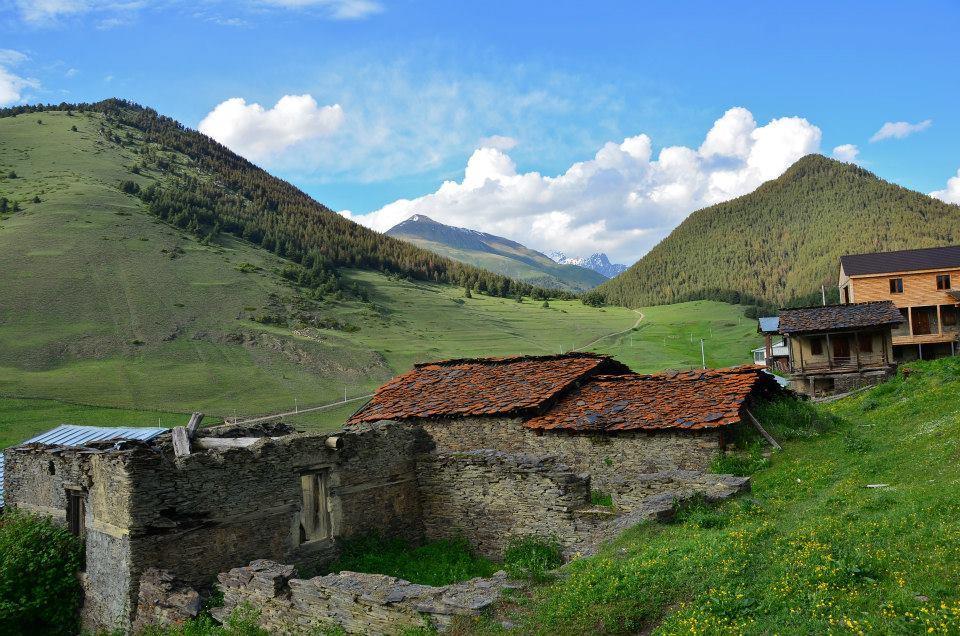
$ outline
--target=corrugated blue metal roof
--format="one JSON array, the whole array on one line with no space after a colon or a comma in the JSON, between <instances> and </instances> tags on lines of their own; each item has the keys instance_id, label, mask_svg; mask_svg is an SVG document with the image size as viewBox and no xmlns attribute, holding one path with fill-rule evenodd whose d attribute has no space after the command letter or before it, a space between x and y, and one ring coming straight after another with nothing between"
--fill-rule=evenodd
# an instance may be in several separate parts
<instances>
[{"instance_id":1,"label":"corrugated blue metal roof","mask_svg":"<svg viewBox=\"0 0 960 636\"><path fill-rule=\"evenodd\" d=\"M109 440L135 440L148 441L169 430L165 428L113 428L64 424L27 440L22 444L35 443L70 446L82 446L92 441Z\"/></svg>"},{"instance_id":2,"label":"corrugated blue metal roof","mask_svg":"<svg viewBox=\"0 0 960 636\"><path fill-rule=\"evenodd\" d=\"M82 446L92 441L111 440L135 440L148 441L169 430L170 429L157 427L149 428L113 428L64 424L27 440L21 444L36 443L69 446ZM3 479L4 457L0 452L0 507L3 506Z\"/></svg>"},{"instance_id":3,"label":"corrugated blue metal roof","mask_svg":"<svg viewBox=\"0 0 960 636\"><path fill-rule=\"evenodd\" d=\"M778 332L779 326L779 317L774 316L772 317L760 317L759 322L760 332L765 333L774 333Z\"/></svg>"}]
</instances>

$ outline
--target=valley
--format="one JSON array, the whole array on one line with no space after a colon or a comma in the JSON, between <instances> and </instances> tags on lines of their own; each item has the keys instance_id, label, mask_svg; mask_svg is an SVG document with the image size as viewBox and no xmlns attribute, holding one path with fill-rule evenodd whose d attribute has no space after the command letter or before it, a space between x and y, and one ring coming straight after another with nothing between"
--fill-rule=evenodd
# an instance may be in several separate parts
<instances>
[{"instance_id":1,"label":"valley","mask_svg":"<svg viewBox=\"0 0 960 636\"><path fill-rule=\"evenodd\" d=\"M340 291L316 299L280 274L291 262L248 242L222 233L212 242L150 216L141 200L119 190L127 179L143 186L171 178L170 173L143 166L144 149L133 130L120 129L131 141L118 145L104 140L102 114L57 111L0 118L0 172L17 176L0 180L0 195L23 203L21 212L4 215L0 225L0 297L0 396L41 400L30 407L37 416L22 432L34 433L66 418L63 404L119 409L136 424L201 409L212 418L252 416L329 403L368 394L385 380L421 361L457 357L565 352L634 326L638 315L622 307L589 308L578 300L521 301L475 292L467 299L463 287L374 271L342 268ZM639 371L699 366L699 337L707 338L708 365L745 363L759 339L752 324L736 306L710 302L644 309L645 318L633 332L597 341L590 350L613 354ZM304 427L337 427L360 404L352 403L291 419ZM201 174L188 156L164 151L172 172ZM0 423L14 442L22 420L9 408ZM95 409L76 419L87 422L100 412ZM42 418L42 404L49 404L50 420ZM306 324L293 316L307 314Z\"/></svg>"}]
</instances>

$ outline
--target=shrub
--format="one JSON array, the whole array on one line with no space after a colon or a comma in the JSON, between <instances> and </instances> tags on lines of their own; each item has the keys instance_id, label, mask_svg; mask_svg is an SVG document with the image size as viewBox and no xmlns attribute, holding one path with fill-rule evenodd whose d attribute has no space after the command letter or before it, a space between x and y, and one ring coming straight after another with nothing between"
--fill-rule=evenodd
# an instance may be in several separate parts
<instances>
[{"instance_id":1,"label":"shrub","mask_svg":"<svg viewBox=\"0 0 960 636\"><path fill-rule=\"evenodd\" d=\"M563 563L562 551L559 542L552 538L534 537L512 537L507 546L504 557L504 568L512 578L527 578L535 581L542 582L550 579L549 571L558 567Z\"/></svg>"},{"instance_id":2,"label":"shrub","mask_svg":"<svg viewBox=\"0 0 960 636\"><path fill-rule=\"evenodd\" d=\"M590 495L590 500L592 505L599 506L613 507L613 500L611 494L598 490L591 490Z\"/></svg>"},{"instance_id":3,"label":"shrub","mask_svg":"<svg viewBox=\"0 0 960 636\"><path fill-rule=\"evenodd\" d=\"M583 293L580 298L582 303L587 306L598 307L602 307L605 303L605 297L601 292L594 290Z\"/></svg>"},{"instance_id":4,"label":"shrub","mask_svg":"<svg viewBox=\"0 0 960 636\"><path fill-rule=\"evenodd\" d=\"M154 626L144 629L139 636L269 636L270 632L259 626L260 611L247 604L242 604L232 611L223 625L218 625L209 615L204 614L181 625L164 627Z\"/></svg>"},{"instance_id":5,"label":"shrub","mask_svg":"<svg viewBox=\"0 0 960 636\"><path fill-rule=\"evenodd\" d=\"M0 633L13 635L24 634L71 634L77 632L77 614L81 601L81 589L77 576L82 564L82 545L79 539L46 518L12 511L5 513L0 521Z\"/></svg>"}]
</instances>

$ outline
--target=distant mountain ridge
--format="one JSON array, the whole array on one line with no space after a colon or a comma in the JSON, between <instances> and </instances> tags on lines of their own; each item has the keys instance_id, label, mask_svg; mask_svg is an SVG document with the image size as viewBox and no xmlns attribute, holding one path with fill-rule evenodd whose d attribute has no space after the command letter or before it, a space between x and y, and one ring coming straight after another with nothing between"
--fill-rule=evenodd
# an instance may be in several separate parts
<instances>
[{"instance_id":1,"label":"distant mountain ridge","mask_svg":"<svg viewBox=\"0 0 960 636\"><path fill-rule=\"evenodd\" d=\"M534 285L572 291L584 291L593 288L608 279L602 274L580 265L558 263L543 253L531 249L513 240L479 231L443 224L421 214L415 214L386 232L388 236L403 240L446 257L507 276Z\"/></svg>"},{"instance_id":2,"label":"distant mountain ridge","mask_svg":"<svg viewBox=\"0 0 960 636\"><path fill-rule=\"evenodd\" d=\"M811 154L796 162L779 178L766 182L750 194L693 212L674 231L627 271L597 288L609 303L633 307L706 299L779 305L820 302L820 285L835 295L840 255L960 244L960 207L882 180L858 166Z\"/></svg>"},{"instance_id":3,"label":"distant mountain ridge","mask_svg":"<svg viewBox=\"0 0 960 636\"><path fill-rule=\"evenodd\" d=\"M627 265L611 262L606 254L601 252L595 253L588 257L568 257L563 251L553 251L548 256L557 263L564 264L575 265L589 269L601 274L607 278L613 278L627 270Z\"/></svg>"}]
</instances>

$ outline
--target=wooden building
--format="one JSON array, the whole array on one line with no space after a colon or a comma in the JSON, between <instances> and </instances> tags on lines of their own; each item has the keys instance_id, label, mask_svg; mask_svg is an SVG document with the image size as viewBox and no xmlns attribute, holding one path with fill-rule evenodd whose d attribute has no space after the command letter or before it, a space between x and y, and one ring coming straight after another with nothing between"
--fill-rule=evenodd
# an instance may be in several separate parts
<instances>
[{"instance_id":1,"label":"wooden building","mask_svg":"<svg viewBox=\"0 0 960 636\"><path fill-rule=\"evenodd\" d=\"M902 325L903 318L897 307L889 300L864 303L817 306L782 310L779 318L778 331L785 339L789 352L789 371L792 389L814 396L847 391L883 381L895 371L892 330Z\"/></svg>"},{"instance_id":2,"label":"wooden building","mask_svg":"<svg viewBox=\"0 0 960 636\"><path fill-rule=\"evenodd\" d=\"M904 322L892 332L894 356L897 362L938 357L956 354L960 323L958 316L958 303L960 299L960 246L944 247L842 256L840 260L839 283L841 303L860 303L884 300L892 302L902 314Z\"/></svg>"}]
</instances>

